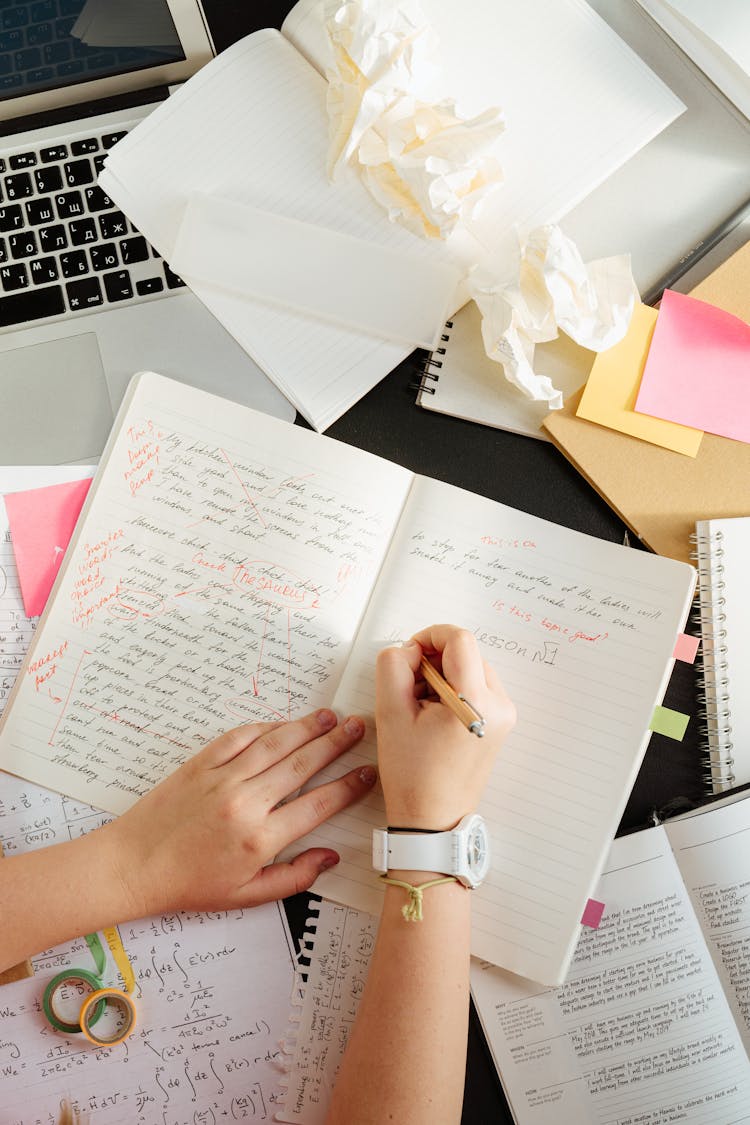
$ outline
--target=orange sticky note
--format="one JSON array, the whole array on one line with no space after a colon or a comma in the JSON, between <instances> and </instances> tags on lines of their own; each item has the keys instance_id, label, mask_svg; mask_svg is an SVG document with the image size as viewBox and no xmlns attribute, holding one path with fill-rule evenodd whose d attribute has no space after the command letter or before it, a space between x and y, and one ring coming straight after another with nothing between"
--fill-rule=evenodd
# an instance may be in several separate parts
<instances>
[{"instance_id":1,"label":"orange sticky note","mask_svg":"<svg viewBox=\"0 0 750 1125\"><path fill-rule=\"evenodd\" d=\"M617 344L596 356L577 410L577 416L651 443L691 457L696 457L702 438L703 431L635 412L635 404L657 319L657 311L641 304L636 304L626 336Z\"/></svg>"},{"instance_id":2,"label":"orange sticky note","mask_svg":"<svg viewBox=\"0 0 750 1125\"><path fill-rule=\"evenodd\" d=\"M663 296L636 403L637 412L691 426L698 426L710 433L750 443L750 324L717 307L689 296L666 290Z\"/></svg>"},{"instance_id":3,"label":"orange sticky note","mask_svg":"<svg viewBox=\"0 0 750 1125\"><path fill-rule=\"evenodd\" d=\"M694 663L699 643L699 638L681 632L678 636L673 652L673 658L690 664Z\"/></svg>"},{"instance_id":4,"label":"orange sticky note","mask_svg":"<svg viewBox=\"0 0 750 1125\"><path fill-rule=\"evenodd\" d=\"M5 495L4 499L25 613L31 618L42 613L91 483L89 478Z\"/></svg>"}]
</instances>

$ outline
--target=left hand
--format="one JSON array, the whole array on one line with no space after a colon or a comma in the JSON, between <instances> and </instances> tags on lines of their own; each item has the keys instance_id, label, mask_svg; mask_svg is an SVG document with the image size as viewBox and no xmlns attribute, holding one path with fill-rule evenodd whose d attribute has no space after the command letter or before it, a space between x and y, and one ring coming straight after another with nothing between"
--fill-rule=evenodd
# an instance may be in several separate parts
<instances>
[{"instance_id":1,"label":"left hand","mask_svg":"<svg viewBox=\"0 0 750 1125\"><path fill-rule=\"evenodd\" d=\"M319 873L339 861L337 852L324 848L307 849L288 863L269 863L275 854L369 791L377 778L374 768L365 766L281 804L316 773L355 744L364 734L363 720L351 717L339 725L333 711L322 709L292 722L248 724L234 729L212 741L119 818L99 830L110 845L118 879L130 906L127 917L144 917L154 913L182 909L209 910L256 905L309 888Z\"/></svg>"}]
</instances>

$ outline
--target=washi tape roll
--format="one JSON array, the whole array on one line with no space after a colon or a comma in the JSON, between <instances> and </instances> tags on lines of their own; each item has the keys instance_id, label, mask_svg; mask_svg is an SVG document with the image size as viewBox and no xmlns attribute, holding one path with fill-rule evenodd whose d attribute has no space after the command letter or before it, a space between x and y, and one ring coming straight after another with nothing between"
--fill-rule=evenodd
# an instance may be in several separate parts
<instances>
[{"instance_id":1,"label":"washi tape roll","mask_svg":"<svg viewBox=\"0 0 750 1125\"><path fill-rule=\"evenodd\" d=\"M76 1023L70 1023L63 1020L55 1006L59 994L66 985L83 984L90 990L90 997L99 995L102 989L102 981L92 973L82 969L62 971L50 980L45 989L43 996L43 1008L47 1019L55 1029L68 1034L78 1034L83 1030L80 1022ZM90 1007L89 1026L93 1026L103 1013L107 1003L102 999Z\"/></svg>"},{"instance_id":2,"label":"washi tape roll","mask_svg":"<svg viewBox=\"0 0 750 1125\"><path fill-rule=\"evenodd\" d=\"M84 1003L80 1015L80 1029L88 1040L94 1044L104 1046L116 1045L124 1041L133 1031L136 1021L136 1011L134 1003L127 993L117 988L100 988L89 996ZM93 1032L92 1028L101 1013L97 1011L100 1004L119 1008L124 1015L123 1023L109 1036Z\"/></svg>"}]
</instances>

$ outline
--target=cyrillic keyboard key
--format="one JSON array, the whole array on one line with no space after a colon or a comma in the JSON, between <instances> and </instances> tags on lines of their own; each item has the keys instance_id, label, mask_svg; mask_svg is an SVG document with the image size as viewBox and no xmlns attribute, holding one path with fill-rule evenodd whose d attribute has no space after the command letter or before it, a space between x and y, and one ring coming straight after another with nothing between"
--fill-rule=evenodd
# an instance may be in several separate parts
<instances>
[{"instance_id":1,"label":"cyrillic keyboard key","mask_svg":"<svg viewBox=\"0 0 750 1125\"><path fill-rule=\"evenodd\" d=\"M85 251L77 250L60 255L60 262L64 278L73 278L89 272L88 264Z\"/></svg>"},{"instance_id":2,"label":"cyrillic keyboard key","mask_svg":"<svg viewBox=\"0 0 750 1125\"><path fill-rule=\"evenodd\" d=\"M113 211L99 215L98 221L102 238L107 239L122 237L127 234L127 222L124 215L121 211Z\"/></svg>"},{"instance_id":3,"label":"cyrillic keyboard key","mask_svg":"<svg viewBox=\"0 0 750 1125\"><path fill-rule=\"evenodd\" d=\"M8 256L6 243L4 239L0 237L0 265L8 260Z\"/></svg>"},{"instance_id":4,"label":"cyrillic keyboard key","mask_svg":"<svg viewBox=\"0 0 750 1125\"><path fill-rule=\"evenodd\" d=\"M47 284L57 280L59 275L56 260L52 257L46 257L33 260L29 264L29 271L33 285Z\"/></svg>"},{"instance_id":5,"label":"cyrillic keyboard key","mask_svg":"<svg viewBox=\"0 0 750 1125\"><path fill-rule=\"evenodd\" d=\"M85 193L87 208L90 212L96 212L114 207L114 203L104 192L98 185L84 189Z\"/></svg>"},{"instance_id":6,"label":"cyrillic keyboard key","mask_svg":"<svg viewBox=\"0 0 750 1125\"><path fill-rule=\"evenodd\" d=\"M112 269L120 264L115 244L111 242L92 247L90 251L91 263L94 270L98 272L107 269Z\"/></svg>"},{"instance_id":7,"label":"cyrillic keyboard key","mask_svg":"<svg viewBox=\"0 0 750 1125\"><path fill-rule=\"evenodd\" d=\"M38 253L36 239L33 232L27 230L16 233L10 235L8 239L9 248L12 259L16 260L30 257Z\"/></svg>"},{"instance_id":8,"label":"cyrillic keyboard key","mask_svg":"<svg viewBox=\"0 0 750 1125\"><path fill-rule=\"evenodd\" d=\"M0 268L0 281L5 292L12 292L21 289L27 288L29 283L26 268L23 263L7 264ZM3 304L5 299L0 302L0 306Z\"/></svg>"},{"instance_id":9,"label":"cyrillic keyboard key","mask_svg":"<svg viewBox=\"0 0 750 1125\"><path fill-rule=\"evenodd\" d=\"M72 245L77 246L97 241L97 236L95 222L93 218L88 217L70 223L68 229Z\"/></svg>"},{"instance_id":10,"label":"cyrillic keyboard key","mask_svg":"<svg viewBox=\"0 0 750 1125\"><path fill-rule=\"evenodd\" d=\"M22 211L19 205L15 204L10 206L0 207L0 232L6 232L19 229L24 226Z\"/></svg>"},{"instance_id":11,"label":"cyrillic keyboard key","mask_svg":"<svg viewBox=\"0 0 750 1125\"><path fill-rule=\"evenodd\" d=\"M51 199L47 198L29 200L25 206L28 223L33 226L38 226L42 224L48 224L54 221L55 217L54 211Z\"/></svg>"},{"instance_id":12,"label":"cyrillic keyboard key","mask_svg":"<svg viewBox=\"0 0 750 1125\"><path fill-rule=\"evenodd\" d=\"M57 208L59 219L73 218L84 214L84 206L82 197L80 192L75 191L55 196L55 201Z\"/></svg>"},{"instance_id":13,"label":"cyrillic keyboard key","mask_svg":"<svg viewBox=\"0 0 750 1125\"><path fill-rule=\"evenodd\" d=\"M38 231L41 252L48 253L66 248L68 244L65 228L62 224L57 224L46 228L42 228Z\"/></svg>"}]
</instances>

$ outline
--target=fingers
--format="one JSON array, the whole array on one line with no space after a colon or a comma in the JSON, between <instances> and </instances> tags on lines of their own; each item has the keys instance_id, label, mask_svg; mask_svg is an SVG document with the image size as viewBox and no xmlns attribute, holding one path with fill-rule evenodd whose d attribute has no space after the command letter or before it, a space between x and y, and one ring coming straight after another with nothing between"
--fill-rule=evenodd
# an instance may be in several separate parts
<instances>
[{"instance_id":1,"label":"fingers","mask_svg":"<svg viewBox=\"0 0 750 1125\"><path fill-rule=\"evenodd\" d=\"M376 695L378 702L378 711L382 718L392 714L417 716L419 708L415 693L415 684L422 652L421 648L417 643L396 647L386 648L378 654L376 665Z\"/></svg>"},{"instance_id":2,"label":"fingers","mask_svg":"<svg viewBox=\"0 0 750 1125\"><path fill-rule=\"evenodd\" d=\"M288 862L270 864L261 869L249 885L248 905L254 905L288 897L310 888L320 873L334 866L339 860L338 854L330 849L315 848L307 850Z\"/></svg>"},{"instance_id":3,"label":"fingers","mask_svg":"<svg viewBox=\"0 0 750 1125\"><path fill-rule=\"evenodd\" d=\"M357 801L372 789L377 779L377 772L373 766L367 765L356 769L338 779L316 787L274 810L269 816L269 824L277 844L275 852L316 828L333 815Z\"/></svg>"},{"instance_id":4,"label":"fingers","mask_svg":"<svg viewBox=\"0 0 750 1125\"><path fill-rule=\"evenodd\" d=\"M307 782L318 772L356 744L364 736L365 728L363 720L355 716L351 716L322 736L305 741L263 772L256 774L255 779L263 788L271 807ZM277 745L287 742L285 736L293 734L286 729L273 732L272 737Z\"/></svg>"},{"instance_id":5,"label":"fingers","mask_svg":"<svg viewBox=\"0 0 750 1125\"><path fill-rule=\"evenodd\" d=\"M471 632L451 625L433 625L415 635L413 639L417 642L428 656L432 653L439 655L443 676L454 689L471 697L472 691L476 696L487 687L485 668L476 639Z\"/></svg>"},{"instance_id":6,"label":"fingers","mask_svg":"<svg viewBox=\"0 0 750 1125\"><path fill-rule=\"evenodd\" d=\"M202 765L215 768L233 762L239 775L245 778L253 777L287 757L295 749L331 730L337 723L337 716L329 708L322 708L299 719L287 722L253 723L234 728L210 743L201 753L205 758Z\"/></svg>"}]
</instances>

